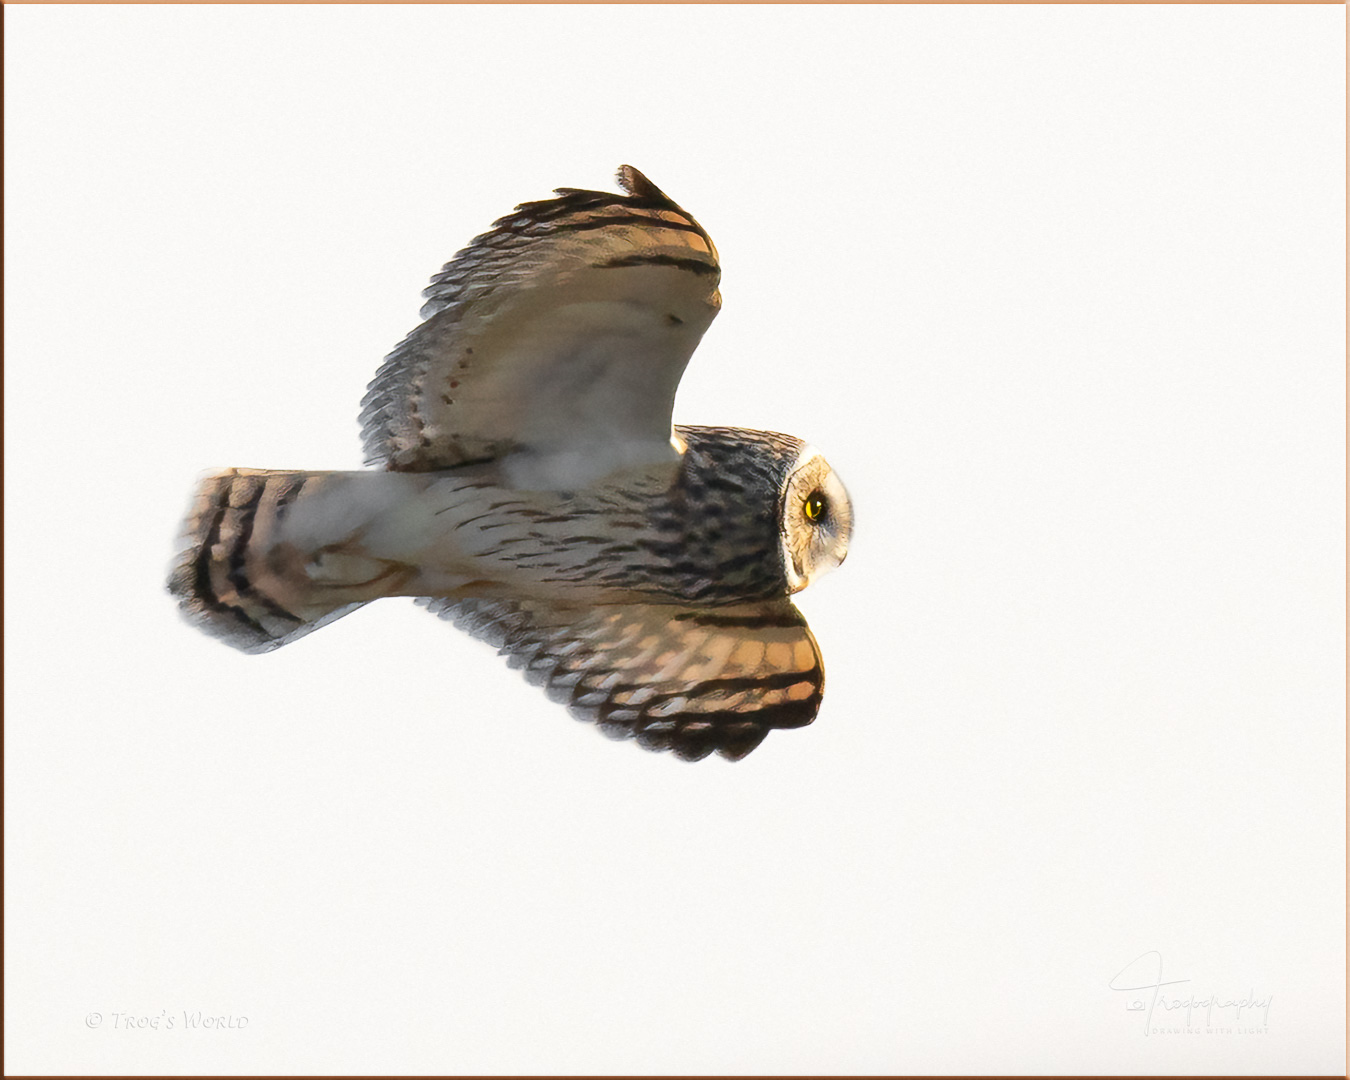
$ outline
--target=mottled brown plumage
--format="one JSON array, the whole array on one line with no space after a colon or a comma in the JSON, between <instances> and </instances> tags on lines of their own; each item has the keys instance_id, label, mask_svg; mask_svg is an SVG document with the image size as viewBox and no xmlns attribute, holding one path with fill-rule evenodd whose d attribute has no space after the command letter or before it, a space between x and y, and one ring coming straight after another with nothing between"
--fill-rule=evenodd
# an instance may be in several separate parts
<instances>
[{"instance_id":1,"label":"mottled brown plumage","mask_svg":"<svg viewBox=\"0 0 1350 1080\"><path fill-rule=\"evenodd\" d=\"M230 469L203 481L169 582L187 617L244 652L270 651L377 598L411 595L497 648L556 699L609 734L693 760L715 751L736 760L758 745L770 729L810 724L823 696L823 667L815 641L788 596L845 558L852 525L848 496L820 455L792 436L734 428L671 427L670 414L680 374L719 306L717 253L699 224L634 169L619 172L625 195L562 189L557 199L524 204L472 243L432 281L423 323L385 360L363 404L364 439L374 471L310 473Z\"/></svg>"}]
</instances>

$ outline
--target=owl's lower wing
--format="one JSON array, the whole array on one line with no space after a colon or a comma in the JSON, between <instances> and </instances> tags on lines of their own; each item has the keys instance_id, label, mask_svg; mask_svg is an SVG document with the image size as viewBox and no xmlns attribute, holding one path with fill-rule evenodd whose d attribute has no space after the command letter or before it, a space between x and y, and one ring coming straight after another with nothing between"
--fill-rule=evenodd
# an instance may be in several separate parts
<instances>
[{"instance_id":1,"label":"owl's lower wing","mask_svg":"<svg viewBox=\"0 0 1350 1080\"><path fill-rule=\"evenodd\" d=\"M715 751L734 761L746 756L774 729L805 726L814 720L822 700L824 673L819 649L801 613L787 600L712 609L692 609L656 604L567 609L531 600L471 600L423 600L429 609L497 648L534 683L544 686L550 697L568 706L576 717L597 723L604 734L617 739L635 738L647 750L672 750L685 760L698 760Z\"/></svg>"},{"instance_id":2,"label":"owl's lower wing","mask_svg":"<svg viewBox=\"0 0 1350 1080\"><path fill-rule=\"evenodd\" d=\"M514 457L521 486L566 489L623 466L673 461L671 414L675 392L685 366L720 306L718 258L710 238L697 222L636 170L624 165L617 177L626 195L561 188L556 199L523 204L456 255L425 291L424 321L385 359L363 402L362 422L367 462L397 470L429 471L481 460Z\"/></svg>"}]
</instances>

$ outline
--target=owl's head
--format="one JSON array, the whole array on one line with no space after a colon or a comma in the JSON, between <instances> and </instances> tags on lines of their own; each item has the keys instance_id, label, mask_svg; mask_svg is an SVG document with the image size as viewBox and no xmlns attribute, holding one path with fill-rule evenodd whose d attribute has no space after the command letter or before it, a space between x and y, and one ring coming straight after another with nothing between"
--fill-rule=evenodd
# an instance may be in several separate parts
<instances>
[{"instance_id":1,"label":"owl's head","mask_svg":"<svg viewBox=\"0 0 1350 1080\"><path fill-rule=\"evenodd\" d=\"M784 565L790 593L796 593L820 576L841 564L847 555L853 522L851 502L842 483L821 454L813 447L804 445L784 482L781 491L780 530Z\"/></svg>"},{"instance_id":2,"label":"owl's head","mask_svg":"<svg viewBox=\"0 0 1350 1080\"><path fill-rule=\"evenodd\" d=\"M673 563L665 583L676 582L680 594L690 601L725 603L772 599L800 591L818 577L843 562L849 546L853 517L848 493L819 452L794 436L753 429L678 425L675 430L684 451L680 484L675 487L669 525L681 533L678 542L663 546Z\"/></svg>"}]
</instances>

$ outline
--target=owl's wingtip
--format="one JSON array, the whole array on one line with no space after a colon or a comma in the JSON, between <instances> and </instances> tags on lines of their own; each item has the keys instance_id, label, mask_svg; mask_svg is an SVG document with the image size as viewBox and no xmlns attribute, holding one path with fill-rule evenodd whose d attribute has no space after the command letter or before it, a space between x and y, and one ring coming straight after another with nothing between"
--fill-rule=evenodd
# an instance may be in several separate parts
<instances>
[{"instance_id":1,"label":"owl's wingtip","mask_svg":"<svg viewBox=\"0 0 1350 1080\"><path fill-rule=\"evenodd\" d=\"M640 171L631 165L624 164L619 167L616 173L616 181L619 187L629 194L638 197L667 199L669 198Z\"/></svg>"}]
</instances>

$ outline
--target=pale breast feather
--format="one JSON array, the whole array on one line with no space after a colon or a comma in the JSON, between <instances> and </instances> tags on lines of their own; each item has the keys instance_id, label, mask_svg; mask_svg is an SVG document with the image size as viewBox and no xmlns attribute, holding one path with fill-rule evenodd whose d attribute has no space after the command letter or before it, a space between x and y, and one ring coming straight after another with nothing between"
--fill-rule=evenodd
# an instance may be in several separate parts
<instances>
[{"instance_id":1,"label":"pale breast feather","mask_svg":"<svg viewBox=\"0 0 1350 1080\"><path fill-rule=\"evenodd\" d=\"M637 171L625 165L617 177L625 195L560 188L556 199L523 204L454 257L425 292L424 321L386 358L363 403L363 432L368 463L398 470L426 471L515 455L583 461L589 469L602 469L671 460L671 413L678 379L720 306L718 255L709 237L697 222Z\"/></svg>"}]
</instances>

